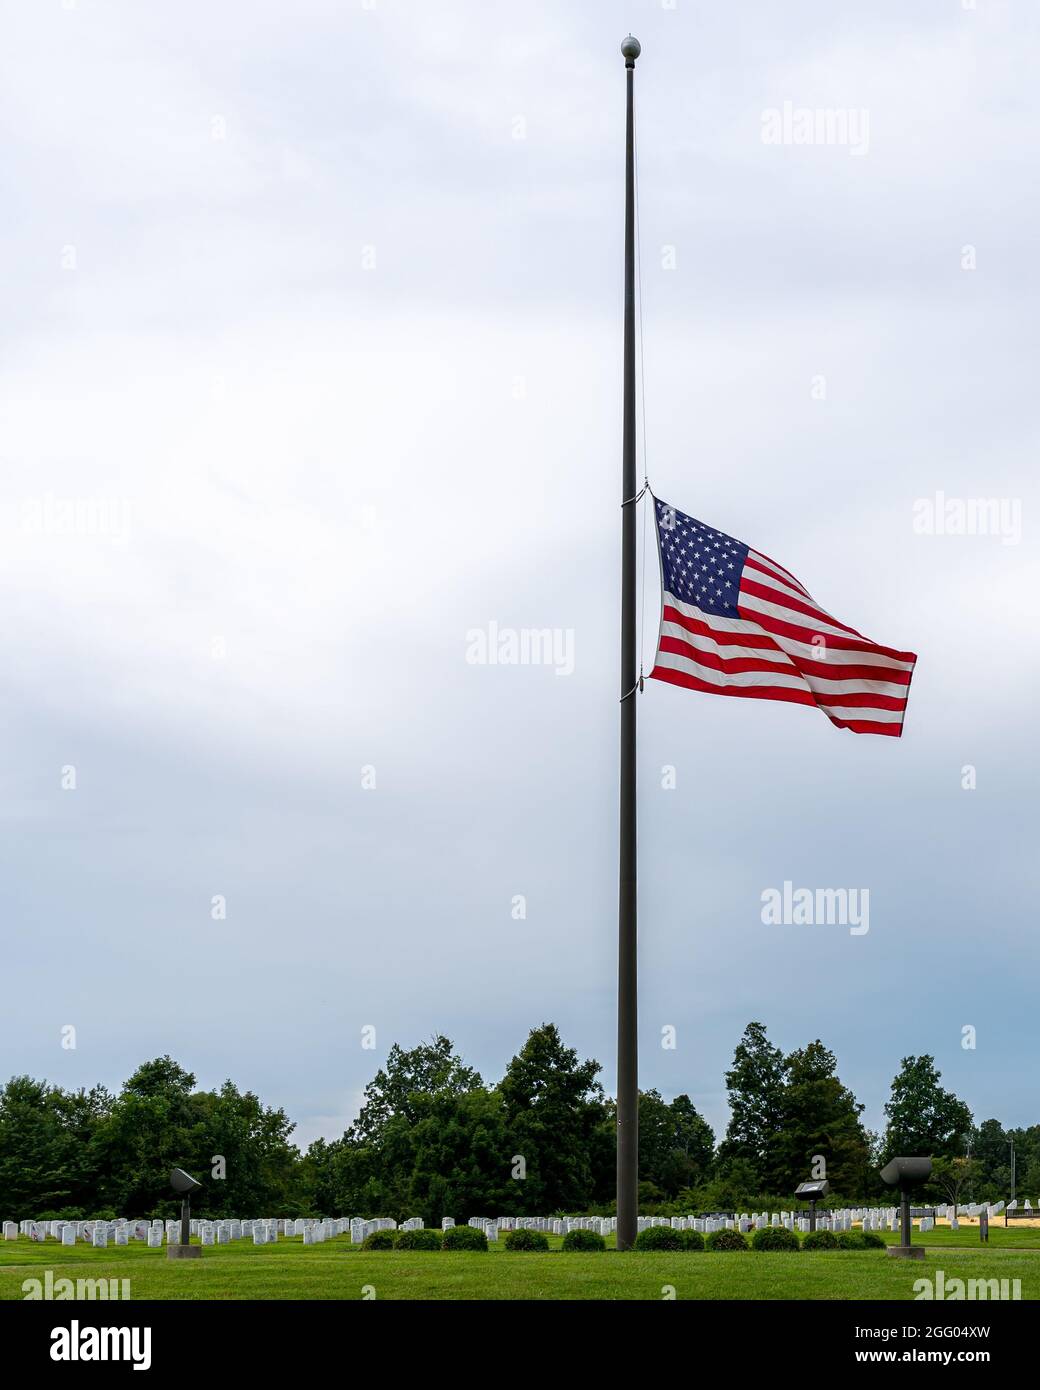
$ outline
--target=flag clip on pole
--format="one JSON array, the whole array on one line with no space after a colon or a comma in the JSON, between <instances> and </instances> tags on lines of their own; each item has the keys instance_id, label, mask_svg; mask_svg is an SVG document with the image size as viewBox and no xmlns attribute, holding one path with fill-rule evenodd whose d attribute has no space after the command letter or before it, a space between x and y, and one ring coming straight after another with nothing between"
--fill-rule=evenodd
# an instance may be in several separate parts
<instances>
[{"instance_id":1,"label":"flag clip on pole","mask_svg":"<svg viewBox=\"0 0 1040 1390\"><path fill-rule=\"evenodd\" d=\"M617 1249L633 1248L637 1232L638 1194L637 921L636 782L636 699L622 699L620 706L620 824L619 885L617 1103ZM623 504L636 494L634 189L634 66L642 47L630 34L620 48L625 59L627 96L626 125L624 348L621 630L621 693L634 692L637 681L636 599L636 506Z\"/></svg>"}]
</instances>

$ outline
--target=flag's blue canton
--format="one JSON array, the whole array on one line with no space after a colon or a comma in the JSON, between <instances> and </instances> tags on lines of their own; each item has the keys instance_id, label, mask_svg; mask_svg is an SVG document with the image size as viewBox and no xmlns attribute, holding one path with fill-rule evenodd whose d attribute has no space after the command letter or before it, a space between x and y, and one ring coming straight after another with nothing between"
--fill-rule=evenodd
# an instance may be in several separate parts
<instances>
[{"instance_id":1,"label":"flag's blue canton","mask_svg":"<svg viewBox=\"0 0 1040 1390\"><path fill-rule=\"evenodd\" d=\"M748 546L655 499L664 586L674 597L691 604L707 613L734 618L738 617L737 602L742 571L749 551Z\"/></svg>"}]
</instances>

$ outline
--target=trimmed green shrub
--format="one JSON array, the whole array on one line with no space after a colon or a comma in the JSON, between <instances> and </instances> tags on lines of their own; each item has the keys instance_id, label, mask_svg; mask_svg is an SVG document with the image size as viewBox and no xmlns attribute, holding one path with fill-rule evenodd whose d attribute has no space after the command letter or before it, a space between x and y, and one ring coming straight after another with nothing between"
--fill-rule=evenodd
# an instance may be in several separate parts
<instances>
[{"instance_id":1,"label":"trimmed green shrub","mask_svg":"<svg viewBox=\"0 0 1040 1390\"><path fill-rule=\"evenodd\" d=\"M378 1230L367 1236L362 1243L362 1250L369 1251L392 1250L395 1245L396 1232L392 1230Z\"/></svg>"},{"instance_id":2,"label":"trimmed green shrub","mask_svg":"<svg viewBox=\"0 0 1040 1390\"><path fill-rule=\"evenodd\" d=\"M885 1249L885 1242L877 1233L870 1231L844 1231L836 1233L836 1238L839 1248L859 1250L870 1249Z\"/></svg>"},{"instance_id":3,"label":"trimmed green shrub","mask_svg":"<svg viewBox=\"0 0 1040 1390\"><path fill-rule=\"evenodd\" d=\"M442 1246L442 1233L435 1229L421 1228L401 1231L397 1233L395 1248L401 1250L415 1251L440 1250Z\"/></svg>"},{"instance_id":4,"label":"trimmed green shrub","mask_svg":"<svg viewBox=\"0 0 1040 1390\"><path fill-rule=\"evenodd\" d=\"M836 1233L836 1240L839 1249L863 1250L867 1248L865 1240L861 1232L849 1230Z\"/></svg>"},{"instance_id":5,"label":"trimmed green shrub","mask_svg":"<svg viewBox=\"0 0 1040 1390\"><path fill-rule=\"evenodd\" d=\"M713 1252L740 1251L747 1251L749 1247L745 1235L738 1230L722 1228L711 1233L707 1236L705 1243L706 1249Z\"/></svg>"},{"instance_id":6,"label":"trimmed green shrub","mask_svg":"<svg viewBox=\"0 0 1040 1390\"><path fill-rule=\"evenodd\" d=\"M755 1231L751 1239L752 1249L766 1251L797 1251L801 1248L797 1235L794 1232L783 1227L764 1227Z\"/></svg>"},{"instance_id":7,"label":"trimmed green shrub","mask_svg":"<svg viewBox=\"0 0 1040 1390\"><path fill-rule=\"evenodd\" d=\"M701 1232L690 1229L678 1231L682 1244L683 1251L703 1251L705 1247L704 1237Z\"/></svg>"},{"instance_id":8,"label":"trimmed green shrub","mask_svg":"<svg viewBox=\"0 0 1040 1390\"><path fill-rule=\"evenodd\" d=\"M639 1251L679 1251L683 1249L681 1233L669 1227L649 1227L638 1233L635 1241L634 1248Z\"/></svg>"},{"instance_id":9,"label":"trimmed green shrub","mask_svg":"<svg viewBox=\"0 0 1040 1390\"><path fill-rule=\"evenodd\" d=\"M531 1251L548 1251L549 1243L545 1234L536 1230L522 1228L508 1232L505 1236L503 1242L505 1250L522 1252Z\"/></svg>"},{"instance_id":10,"label":"trimmed green shrub","mask_svg":"<svg viewBox=\"0 0 1040 1390\"><path fill-rule=\"evenodd\" d=\"M573 1229L564 1236L561 1249L566 1252L591 1252L604 1251L607 1243L599 1233L590 1230L580 1229Z\"/></svg>"},{"instance_id":11,"label":"trimmed green shrub","mask_svg":"<svg viewBox=\"0 0 1040 1390\"><path fill-rule=\"evenodd\" d=\"M444 1231L442 1241L442 1249L449 1250L487 1251L488 1247L487 1237L482 1230L466 1225L451 1227Z\"/></svg>"},{"instance_id":12,"label":"trimmed green shrub","mask_svg":"<svg viewBox=\"0 0 1040 1390\"><path fill-rule=\"evenodd\" d=\"M835 1234L827 1230L818 1230L809 1233L805 1236L802 1246L803 1250L831 1250L839 1248L839 1243Z\"/></svg>"}]
</instances>

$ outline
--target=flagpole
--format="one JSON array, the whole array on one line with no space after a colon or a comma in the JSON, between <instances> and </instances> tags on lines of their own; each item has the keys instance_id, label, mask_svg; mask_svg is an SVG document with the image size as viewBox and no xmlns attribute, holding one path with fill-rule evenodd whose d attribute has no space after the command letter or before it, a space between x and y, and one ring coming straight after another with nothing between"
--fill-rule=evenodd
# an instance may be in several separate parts
<instances>
[{"instance_id":1,"label":"flagpole","mask_svg":"<svg viewBox=\"0 0 1040 1390\"><path fill-rule=\"evenodd\" d=\"M617 1099L617 1249L630 1249L635 1242L638 1210L638 1061L637 1022L636 688L637 679L636 584L635 268L634 239L634 67L641 50L639 42L629 34L621 48L626 67L627 108L626 129L624 363L622 527L620 801Z\"/></svg>"}]
</instances>

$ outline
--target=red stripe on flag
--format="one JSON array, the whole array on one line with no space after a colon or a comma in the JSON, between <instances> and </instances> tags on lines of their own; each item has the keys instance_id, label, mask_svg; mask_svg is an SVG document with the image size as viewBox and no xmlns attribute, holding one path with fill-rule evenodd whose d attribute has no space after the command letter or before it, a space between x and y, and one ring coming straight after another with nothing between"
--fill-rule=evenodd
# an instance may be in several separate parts
<instances>
[{"instance_id":1,"label":"red stripe on flag","mask_svg":"<svg viewBox=\"0 0 1040 1390\"><path fill-rule=\"evenodd\" d=\"M665 635L660 640L659 651L678 655L698 665L724 673L738 673L754 671L763 671L781 675L795 676L799 673L793 669L789 661L770 661L760 658L727 658L694 646L679 639Z\"/></svg>"},{"instance_id":2,"label":"red stripe on flag","mask_svg":"<svg viewBox=\"0 0 1040 1390\"><path fill-rule=\"evenodd\" d=\"M807 677L815 676L822 680L839 680L882 681L888 683L910 686L911 672L899 668L868 665L838 664L825 660L817 660L788 653L793 664L799 672Z\"/></svg>"},{"instance_id":3,"label":"red stripe on flag","mask_svg":"<svg viewBox=\"0 0 1040 1390\"><path fill-rule=\"evenodd\" d=\"M743 620L752 622L764 630L810 644L813 637L823 637L827 646L839 650L862 650L866 648L879 654L888 656L898 661L915 663L918 657L913 653L897 651L877 644L866 638L854 639L820 633L818 629L809 628L784 621L751 609L741 610L738 602L738 612Z\"/></svg>"},{"instance_id":4,"label":"red stripe on flag","mask_svg":"<svg viewBox=\"0 0 1040 1390\"><path fill-rule=\"evenodd\" d=\"M765 553L754 548L749 547L749 549L755 549L757 555L774 567L778 574L789 582L808 598L812 598L808 591L795 576L788 571L781 565Z\"/></svg>"},{"instance_id":5,"label":"red stripe on flag","mask_svg":"<svg viewBox=\"0 0 1040 1390\"><path fill-rule=\"evenodd\" d=\"M878 734L894 737L900 737L902 733L902 722L892 723L863 720L845 720L834 718L828 715L834 725L841 728L845 728L858 733Z\"/></svg>"},{"instance_id":6,"label":"red stripe on flag","mask_svg":"<svg viewBox=\"0 0 1040 1390\"><path fill-rule=\"evenodd\" d=\"M788 594L761 584L747 577L746 573L741 582L741 593L745 593L782 606L794 611L823 621L865 641L869 641L854 629L840 622L813 605L801 601Z\"/></svg>"},{"instance_id":7,"label":"red stripe on flag","mask_svg":"<svg viewBox=\"0 0 1040 1390\"><path fill-rule=\"evenodd\" d=\"M812 602L811 595L807 594L795 581L785 577L776 569L771 569L762 564L749 553L745 560L745 569L752 568L758 573L767 577L773 582L781 584L797 592L799 596Z\"/></svg>"},{"instance_id":8,"label":"red stripe on flag","mask_svg":"<svg viewBox=\"0 0 1040 1390\"><path fill-rule=\"evenodd\" d=\"M761 633L723 631L712 627L705 621L688 616L665 602L664 609L664 621L669 621L681 626L689 632L708 638L721 646L731 645L752 647L775 651L779 649L770 637Z\"/></svg>"},{"instance_id":9,"label":"red stripe on flag","mask_svg":"<svg viewBox=\"0 0 1040 1390\"><path fill-rule=\"evenodd\" d=\"M866 692L862 693L836 694L816 692L817 701L825 710L833 706L848 708L872 708L880 710L900 711L906 708L906 698Z\"/></svg>"}]
</instances>

